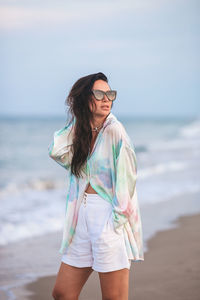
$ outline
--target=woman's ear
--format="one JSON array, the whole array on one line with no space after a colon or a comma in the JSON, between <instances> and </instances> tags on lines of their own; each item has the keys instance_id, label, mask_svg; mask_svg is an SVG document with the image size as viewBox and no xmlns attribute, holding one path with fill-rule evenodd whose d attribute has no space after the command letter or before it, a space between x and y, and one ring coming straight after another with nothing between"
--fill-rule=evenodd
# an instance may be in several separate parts
<instances>
[{"instance_id":1,"label":"woman's ear","mask_svg":"<svg viewBox=\"0 0 200 300\"><path fill-rule=\"evenodd\" d=\"M89 107L92 113L93 112L94 112L96 108L96 104L94 100L95 99L90 98L92 99L89 101Z\"/></svg>"}]
</instances>

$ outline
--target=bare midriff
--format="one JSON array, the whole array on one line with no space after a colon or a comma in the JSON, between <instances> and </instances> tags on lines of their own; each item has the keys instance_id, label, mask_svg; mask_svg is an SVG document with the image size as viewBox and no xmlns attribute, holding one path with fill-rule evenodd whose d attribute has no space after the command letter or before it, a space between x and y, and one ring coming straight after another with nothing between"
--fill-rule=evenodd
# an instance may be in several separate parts
<instances>
[{"instance_id":1,"label":"bare midriff","mask_svg":"<svg viewBox=\"0 0 200 300\"><path fill-rule=\"evenodd\" d=\"M86 190L85 191L85 192L90 194L97 193L92 187L90 184L90 182Z\"/></svg>"}]
</instances>

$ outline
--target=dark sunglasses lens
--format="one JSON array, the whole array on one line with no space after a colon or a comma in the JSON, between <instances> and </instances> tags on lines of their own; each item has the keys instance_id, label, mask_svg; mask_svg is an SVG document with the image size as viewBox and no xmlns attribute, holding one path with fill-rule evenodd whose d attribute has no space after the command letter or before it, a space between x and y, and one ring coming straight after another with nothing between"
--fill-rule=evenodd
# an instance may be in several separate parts
<instances>
[{"instance_id":1,"label":"dark sunglasses lens","mask_svg":"<svg viewBox=\"0 0 200 300\"><path fill-rule=\"evenodd\" d=\"M116 96L116 91L109 91L108 90L107 95L110 101L111 99L111 101L115 100Z\"/></svg>"},{"instance_id":2,"label":"dark sunglasses lens","mask_svg":"<svg viewBox=\"0 0 200 300\"><path fill-rule=\"evenodd\" d=\"M103 92L96 90L97 91L93 91L94 95L97 100L102 100L104 96Z\"/></svg>"}]
</instances>

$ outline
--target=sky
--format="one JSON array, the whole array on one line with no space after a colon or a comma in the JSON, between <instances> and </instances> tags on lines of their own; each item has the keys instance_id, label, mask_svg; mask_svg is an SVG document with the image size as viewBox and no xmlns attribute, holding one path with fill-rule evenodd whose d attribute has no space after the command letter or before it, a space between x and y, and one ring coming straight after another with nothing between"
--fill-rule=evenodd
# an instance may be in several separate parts
<instances>
[{"instance_id":1,"label":"sky","mask_svg":"<svg viewBox=\"0 0 200 300\"><path fill-rule=\"evenodd\" d=\"M80 77L97 72L103 72L108 78L110 87L117 90L117 98L113 105L112 112L122 116L172 116L200 117L200 61L199 57L200 49L200 2L196 0L82 0L69 1L19 0L0 1L0 63L1 67L0 76L0 92L1 110L0 115L45 116L62 116L66 114L65 100L72 86Z\"/></svg>"}]
</instances>

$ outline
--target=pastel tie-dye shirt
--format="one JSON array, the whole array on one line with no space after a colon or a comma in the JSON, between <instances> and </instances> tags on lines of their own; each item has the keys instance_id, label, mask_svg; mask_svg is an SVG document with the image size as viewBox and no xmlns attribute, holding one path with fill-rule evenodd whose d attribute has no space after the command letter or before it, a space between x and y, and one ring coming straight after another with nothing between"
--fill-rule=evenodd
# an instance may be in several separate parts
<instances>
[{"instance_id":1,"label":"pastel tie-dye shirt","mask_svg":"<svg viewBox=\"0 0 200 300\"><path fill-rule=\"evenodd\" d=\"M140 260L144 260L143 249L143 237L140 211L138 203L136 187L137 171L137 165L134 147L121 122L110 112L105 121L97 137L92 151L88 156L82 172L82 177L79 178L71 173L70 164L73 156L72 151L73 137L75 120L54 133L54 138L48 149L50 157L67 170L67 193L64 228L62 243L59 252L61 255L71 242L76 229L78 215L79 209L83 195L89 183L98 194L107 201L112 204L113 209L112 213L115 232L120 233L123 229L128 258L136 261Z\"/></svg>"}]
</instances>

